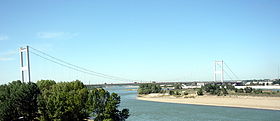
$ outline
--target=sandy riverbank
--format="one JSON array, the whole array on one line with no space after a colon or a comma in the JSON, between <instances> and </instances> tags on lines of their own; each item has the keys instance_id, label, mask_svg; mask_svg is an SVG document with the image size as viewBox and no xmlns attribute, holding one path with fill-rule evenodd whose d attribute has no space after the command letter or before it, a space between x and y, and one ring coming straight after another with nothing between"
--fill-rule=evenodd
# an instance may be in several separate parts
<instances>
[{"instance_id":1,"label":"sandy riverbank","mask_svg":"<svg viewBox=\"0 0 280 121\"><path fill-rule=\"evenodd\" d=\"M153 94L149 95L142 95L137 97L137 99L141 100L159 102L173 103L188 104L206 105L215 106L224 106L231 107L250 108L263 109L276 110L280 110L280 97L262 97L242 96L197 96L194 98L186 98L170 96L165 96Z\"/></svg>"}]
</instances>

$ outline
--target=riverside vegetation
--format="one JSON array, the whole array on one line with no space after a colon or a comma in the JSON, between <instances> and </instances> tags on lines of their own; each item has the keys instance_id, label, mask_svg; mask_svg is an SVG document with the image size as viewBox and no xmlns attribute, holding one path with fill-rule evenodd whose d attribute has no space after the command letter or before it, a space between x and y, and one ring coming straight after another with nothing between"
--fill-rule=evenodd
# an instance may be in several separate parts
<instances>
[{"instance_id":1,"label":"riverside vegetation","mask_svg":"<svg viewBox=\"0 0 280 121\"><path fill-rule=\"evenodd\" d=\"M210 83L205 85L200 88L186 89L182 89L181 84L177 83L173 85L174 89L170 89L165 87L166 86L162 87L160 85L153 83L149 84L142 84L140 85L138 90L138 94L143 95L141 94L147 95L145 94L156 93L160 93L164 94L171 95L178 97L182 96L187 97L194 97L194 95L200 96L203 95L213 95L222 96L231 95L250 96L267 96L280 97L280 92L278 91L264 90L258 89L254 89L250 87L247 87L243 89L238 89L231 85L223 84L222 85L220 84ZM186 96L188 95L193 95L191 96Z\"/></svg>"},{"instance_id":2,"label":"riverside vegetation","mask_svg":"<svg viewBox=\"0 0 280 121\"><path fill-rule=\"evenodd\" d=\"M119 110L120 98L116 93L111 93L101 88L95 88L91 90L87 89L81 81L65 82L56 83L55 81L51 80L42 80L35 83L23 83L20 81L14 81L8 84L0 85L0 121L38 121L36 120L45 121L80 121L88 119L92 117L94 121L122 121L126 120L129 116L129 110L125 109Z\"/></svg>"}]
</instances>

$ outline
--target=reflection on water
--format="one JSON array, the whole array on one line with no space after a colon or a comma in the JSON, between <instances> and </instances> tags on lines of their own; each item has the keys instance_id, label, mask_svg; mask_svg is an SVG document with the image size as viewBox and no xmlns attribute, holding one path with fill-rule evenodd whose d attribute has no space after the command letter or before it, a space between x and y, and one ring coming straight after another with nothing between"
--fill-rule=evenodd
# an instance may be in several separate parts
<instances>
[{"instance_id":1,"label":"reflection on water","mask_svg":"<svg viewBox=\"0 0 280 121\"><path fill-rule=\"evenodd\" d=\"M129 108L131 116L128 119L128 121L280 121L280 111L264 110L255 109L235 108L223 107L194 105L184 104L163 103L144 101L136 100L137 91L129 91L126 89L133 89L130 87L107 87L106 90L117 93L121 96L121 108Z\"/></svg>"}]
</instances>

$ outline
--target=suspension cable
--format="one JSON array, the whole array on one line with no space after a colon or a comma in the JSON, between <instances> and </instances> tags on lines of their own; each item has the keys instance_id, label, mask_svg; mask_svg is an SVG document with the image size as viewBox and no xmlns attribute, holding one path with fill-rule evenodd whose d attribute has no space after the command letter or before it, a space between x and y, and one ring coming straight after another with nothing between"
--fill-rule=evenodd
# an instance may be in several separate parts
<instances>
[{"instance_id":1,"label":"suspension cable","mask_svg":"<svg viewBox=\"0 0 280 121\"><path fill-rule=\"evenodd\" d=\"M238 76L232 71L226 63L224 63L226 66L235 77L235 78L239 80Z\"/></svg>"},{"instance_id":2,"label":"suspension cable","mask_svg":"<svg viewBox=\"0 0 280 121\"><path fill-rule=\"evenodd\" d=\"M47 60L60 65L68 68L74 70L84 73L91 75L100 77L109 79L122 80L120 81L126 80L125 82L129 81L132 82L133 82L132 80L118 77L114 76L107 75L102 73L97 72L75 65L62 60L54 57L41 51L31 47L29 47L36 51L44 55L56 60L56 61L50 59L42 56L43 55L40 55L32 51L29 51L33 54ZM57 62L58 61L60 62Z\"/></svg>"}]
</instances>

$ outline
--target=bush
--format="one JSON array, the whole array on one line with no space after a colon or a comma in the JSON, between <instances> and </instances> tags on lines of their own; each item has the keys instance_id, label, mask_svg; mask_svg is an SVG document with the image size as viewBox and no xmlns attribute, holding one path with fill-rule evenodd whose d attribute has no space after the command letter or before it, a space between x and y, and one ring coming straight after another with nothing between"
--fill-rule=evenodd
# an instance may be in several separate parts
<instances>
[{"instance_id":1,"label":"bush","mask_svg":"<svg viewBox=\"0 0 280 121\"><path fill-rule=\"evenodd\" d=\"M245 87L247 88L244 88L245 93L250 93L254 90L250 87Z\"/></svg>"},{"instance_id":2,"label":"bush","mask_svg":"<svg viewBox=\"0 0 280 121\"><path fill-rule=\"evenodd\" d=\"M239 93L244 93L244 91L241 87L241 89L237 89L236 92Z\"/></svg>"},{"instance_id":3,"label":"bush","mask_svg":"<svg viewBox=\"0 0 280 121\"><path fill-rule=\"evenodd\" d=\"M179 91L175 91L175 95L181 95Z\"/></svg>"},{"instance_id":4,"label":"bush","mask_svg":"<svg viewBox=\"0 0 280 121\"><path fill-rule=\"evenodd\" d=\"M166 90L161 90L160 93L166 93Z\"/></svg>"},{"instance_id":5,"label":"bush","mask_svg":"<svg viewBox=\"0 0 280 121\"><path fill-rule=\"evenodd\" d=\"M174 89L182 89L182 85L180 83L176 83L175 85L174 83Z\"/></svg>"},{"instance_id":6,"label":"bush","mask_svg":"<svg viewBox=\"0 0 280 121\"><path fill-rule=\"evenodd\" d=\"M236 88L234 86L230 85L226 85L226 89L231 90L236 90Z\"/></svg>"},{"instance_id":7,"label":"bush","mask_svg":"<svg viewBox=\"0 0 280 121\"><path fill-rule=\"evenodd\" d=\"M227 90L223 87L222 87L219 95L224 95L225 97L228 93Z\"/></svg>"},{"instance_id":8,"label":"bush","mask_svg":"<svg viewBox=\"0 0 280 121\"><path fill-rule=\"evenodd\" d=\"M188 91L187 93L185 90L184 95L188 95Z\"/></svg>"},{"instance_id":9,"label":"bush","mask_svg":"<svg viewBox=\"0 0 280 121\"><path fill-rule=\"evenodd\" d=\"M261 94L262 92L262 90L261 89L257 89L252 91L256 94Z\"/></svg>"},{"instance_id":10,"label":"bush","mask_svg":"<svg viewBox=\"0 0 280 121\"><path fill-rule=\"evenodd\" d=\"M169 93L169 95L174 95L174 91L172 90L170 90Z\"/></svg>"},{"instance_id":11,"label":"bush","mask_svg":"<svg viewBox=\"0 0 280 121\"><path fill-rule=\"evenodd\" d=\"M197 91L197 95L203 95L203 90L201 88Z\"/></svg>"}]
</instances>

